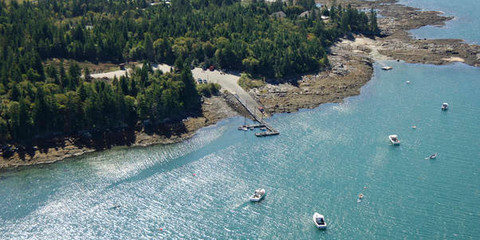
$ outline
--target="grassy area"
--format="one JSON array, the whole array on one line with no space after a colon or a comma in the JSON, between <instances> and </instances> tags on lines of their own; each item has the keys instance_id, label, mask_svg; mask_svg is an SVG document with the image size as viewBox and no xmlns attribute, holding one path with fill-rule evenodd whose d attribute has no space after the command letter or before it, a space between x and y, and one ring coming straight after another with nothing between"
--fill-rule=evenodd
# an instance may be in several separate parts
<instances>
[{"instance_id":1,"label":"grassy area","mask_svg":"<svg viewBox=\"0 0 480 240\"><path fill-rule=\"evenodd\" d=\"M219 95L219 91L221 87L219 84L215 83L209 83L207 84L197 84L197 90L202 96L207 97L215 96Z\"/></svg>"},{"instance_id":2,"label":"grassy area","mask_svg":"<svg viewBox=\"0 0 480 240\"><path fill-rule=\"evenodd\" d=\"M251 75L246 73L242 73L240 78L238 81L239 87L240 85L243 89L248 90L254 88L258 88L266 85L266 83L262 80L256 79L252 79L252 77Z\"/></svg>"}]
</instances>

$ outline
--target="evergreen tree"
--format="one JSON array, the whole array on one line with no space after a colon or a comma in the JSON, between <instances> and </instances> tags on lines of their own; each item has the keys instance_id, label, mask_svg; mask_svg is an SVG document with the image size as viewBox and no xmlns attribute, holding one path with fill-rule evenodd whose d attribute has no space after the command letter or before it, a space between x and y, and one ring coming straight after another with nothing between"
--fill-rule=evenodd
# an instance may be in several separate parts
<instances>
[{"instance_id":1,"label":"evergreen tree","mask_svg":"<svg viewBox=\"0 0 480 240\"><path fill-rule=\"evenodd\" d=\"M79 0L51 1L32 2L28 1L6 3L0 0L0 90L0 142L4 141L29 143L35 135L46 136L56 130L71 134L81 130L103 130L127 124L132 127L140 121L149 119L154 123L185 117L201 110L200 98L190 70L191 65L213 66L256 74L261 77L281 79L286 76L321 70L330 67L326 51L337 39L350 32L378 35L377 15L373 10L367 15L350 6L344 8L340 5L322 9L322 13L330 17L330 21L324 22L316 11L310 11L307 18L298 18L299 14L314 7L314 0L302 0L285 4L278 2L269 5L261 1L244 4L238 1L226 0L173 0L171 6L162 3L152 8L145 0L126 1L122 0L96 1ZM92 81L88 67L81 69L76 62L83 61L120 63L129 60L146 61L142 68L135 69L131 77L127 75L113 80L113 85L107 81ZM174 64L174 71L163 74L153 72L150 62ZM205 85L200 91L207 95L215 92L214 85ZM272 13L281 11L288 17L271 17ZM58 65L55 59L61 59Z\"/></svg>"},{"instance_id":2,"label":"evergreen tree","mask_svg":"<svg viewBox=\"0 0 480 240\"><path fill-rule=\"evenodd\" d=\"M379 35L380 34L380 30L377 23L377 16L375 10L372 8L370 11L370 19L369 26L370 34L373 36Z\"/></svg>"},{"instance_id":3,"label":"evergreen tree","mask_svg":"<svg viewBox=\"0 0 480 240\"><path fill-rule=\"evenodd\" d=\"M44 91L42 87L38 87L40 88L37 88L37 92L35 97L35 101L33 107L33 118L34 126L37 131L38 134L42 134L47 132L50 130L48 124L51 120L52 121L49 109L49 107L47 103Z\"/></svg>"},{"instance_id":4,"label":"evergreen tree","mask_svg":"<svg viewBox=\"0 0 480 240\"><path fill-rule=\"evenodd\" d=\"M84 77L85 81L90 82L91 82L93 78L92 77L90 71L91 70L87 67L85 67L84 70Z\"/></svg>"}]
</instances>

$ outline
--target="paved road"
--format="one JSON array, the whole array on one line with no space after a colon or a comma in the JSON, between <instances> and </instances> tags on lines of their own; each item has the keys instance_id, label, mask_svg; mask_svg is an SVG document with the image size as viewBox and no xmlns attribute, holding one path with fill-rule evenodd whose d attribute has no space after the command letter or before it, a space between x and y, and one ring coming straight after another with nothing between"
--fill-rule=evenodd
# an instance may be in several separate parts
<instances>
[{"instance_id":1,"label":"paved road","mask_svg":"<svg viewBox=\"0 0 480 240\"><path fill-rule=\"evenodd\" d=\"M192 70L192 74L196 82L197 78L205 79L209 82L213 83L217 83L224 89L228 91L233 94L236 94L246 106L257 114L260 115L258 108L260 105L242 88L238 84L238 80L240 76L236 74L231 74L223 73L217 70L213 71L206 70L206 72L200 68L196 68ZM126 70L117 70L119 71L108 72L104 73L92 74L92 77L97 78L112 78L116 75L118 77L125 75ZM154 67L155 71L158 69L169 73L171 66L164 64L160 64ZM130 72L130 69L127 70Z\"/></svg>"}]
</instances>

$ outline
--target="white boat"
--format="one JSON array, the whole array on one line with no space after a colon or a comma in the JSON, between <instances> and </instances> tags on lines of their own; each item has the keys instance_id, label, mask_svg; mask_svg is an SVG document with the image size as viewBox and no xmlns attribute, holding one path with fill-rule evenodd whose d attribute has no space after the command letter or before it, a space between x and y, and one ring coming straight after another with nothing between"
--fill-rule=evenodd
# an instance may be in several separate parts
<instances>
[{"instance_id":1,"label":"white boat","mask_svg":"<svg viewBox=\"0 0 480 240\"><path fill-rule=\"evenodd\" d=\"M435 159L437 157L437 153L436 153L434 154L433 154L426 158L424 159Z\"/></svg>"},{"instance_id":2,"label":"white boat","mask_svg":"<svg viewBox=\"0 0 480 240\"><path fill-rule=\"evenodd\" d=\"M326 224L324 216L318 213L314 213L313 218L314 223L318 229L326 229L327 227L327 222Z\"/></svg>"},{"instance_id":3,"label":"white boat","mask_svg":"<svg viewBox=\"0 0 480 240\"><path fill-rule=\"evenodd\" d=\"M397 135L389 135L389 139L392 144L395 145L399 145L400 143L400 142Z\"/></svg>"},{"instance_id":4,"label":"white boat","mask_svg":"<svg viewBox=\"0 0 480 240\"><path fill-rule=\"evenodd\" d=\"M254 194L250 197L250 201L254 202L258 202L258 201L262 200L266 193L265 194L265 189L259 189L255 190Z\"/></svg>"},{"instance_id":5,"label":"white boat","mask_svg":"<svg viewBox=\"0 0 480 240\"><path fill-rule=\"evenodd\" d=\"M238 127L238 130L247 131L248 130L247 126L248 126L246 123L246 115L244 118L244 124Z\"/></svg>"},{"instance_id":6,"label":"white boat","mask_svg":"<svg viewBox=\"0 0 480 240\"><path fill-rule=\"evenodd\" d=\"M249 129L244 125L241 126L240 127L239 125L238 130L246 131Z\"/></svg>"},{"instance_id":7,"label":"white boat","mask_svg":"<svg viewBox=\"0 0 480 240\"><path fill-rule=\"evenodd\" d=\"M410 80L409 82L407 79L406 84L410 84Z\"/></svg>"},{"instance_id":8,"label":"white boat","mask_svg":"<svg viewBox=\"0 0 480 240\"><path fill-rule=\"evenodd\" d=\"M445 111L446 110L447 110L449 105L447 104L449 103L443 103L441 109Z\"/></svg>"},{"instance_id":9,"label":"white boat","mask_svg":"<svg viewBox=\"0 0 480 240\"><path fill-rule=\"evenodd\" d=\"M394 69L393 68L389 66L385 66L381 68L381 69L386 71Z\"/></svg>"}]
</instances>

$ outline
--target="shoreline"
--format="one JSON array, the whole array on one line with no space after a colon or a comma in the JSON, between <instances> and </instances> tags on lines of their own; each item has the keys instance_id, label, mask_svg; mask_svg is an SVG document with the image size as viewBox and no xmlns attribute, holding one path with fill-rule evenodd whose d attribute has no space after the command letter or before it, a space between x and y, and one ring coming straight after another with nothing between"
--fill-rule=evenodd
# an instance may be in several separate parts
<instances>
[{"instance_id":1,"label":"shoreline","mask_svg":"<svg viewBox=\"0 0 480 240\"><path fill-rule=\"evenodd\" d=\"M20 168L38 165L49 164L90 153L106 150L116 147L145 147L158 144L172 144L181 142L194 136L198 129L215 124L221 120L239 115L232 107L235 107L231 95L221 95L206 99L202 106L202 116L196 117L190 117L179 122L159 126L154 132L150 133L143 131L128 131L111 133L102 138L100 144L94 143L87 146L69 138L63 139L55 144L50 144L45 147L34 150L34 153L16 151L10 158L6 159L0 156L0 173L3 172Z\"/></svg>"},{"instance_id":2,"label":"shoreline","mask_svg":"<svg viewBox=\"0 0 480 240\"><path fill-rule=\"evenodd\" d=\"M384 36L373 39L357 35L348 36L348 39L342 39L331 47L329 57L332 66L330 70L314 75L306 75L297 79L292 79L291 83L283 84L267 84L266 86L250 90L250 94L258 101L264 105L266 110L272 113L294 112L304 108L309 109L317 107L321 104L328 103L340 103L347 97L360 94L360 88L366 84L371 78L373 73L373 63L382 60L395 60L410 63L445 65L455 62L460 62L476 67L480 66L480 46L467 43L460 39L416 39L407 31L425 26L443 26L446 22L455 18L450 16L444 16L438 11L426 11L416 8L399 4L397 0L380 0L373 2L367 2L356 0L336 0L337 3L350 4L354 7L364 9L376 8L383 17L378 19L379 26ZM333 0L322 0L322 4L332 4Z\"/></svg>"},{"instance_id":3,"label":"shoreline","mask_svg":"<svg viewBox=\"0 0 480 240\"><path fill-rule=\"evenodd\" d=\"M373 76L373 63L380 60L400 60L410 63L445 65L454 62L460 62L476 67L480 66L480 46L467 43L460 39L415 39L407 31L429 25L434 26L441 26L455 17L445 16L439 11L423 11L419 9L399 4L397 0L382 0L374 2L366 2L358 0L337 0L337 3L350 4L354 7L368 9L372 8L378 9L383 18L378 18L379 26L385 36L374 39L352 35L353 39L341 39L330 48L329 58L331 65L331 69L314 75L306 75L297 78L291 79L290 83L278 84L267 84L263 87L250 89L248 93L258 102L262 104L270 115L276 113L294 112L300 109L311 109L325 103L338 103L343 102L345 98L361 94L360 90ZM63 139L60 144L51 146L40 150L35 150L32 154L15 152L13 156L7 159L0 157L0 172L30 166L53 163L89 153L109 149L116 146L143 147L158 144L169 144L181 142L194 136L199 128L212 125L223 119L244 114L230 94L222 94L222 96L209 98L202 106L202 116L188 118L181 122L162 127L166 132L149 134L143 131L137 131L128 134L134 140L119 143L107 141L103 147L75 145L70 139ZM321 3L331 5L333 0L322 0Z\"/></svg>"}]
</instances>

